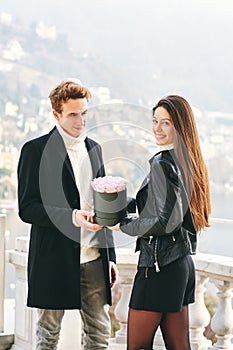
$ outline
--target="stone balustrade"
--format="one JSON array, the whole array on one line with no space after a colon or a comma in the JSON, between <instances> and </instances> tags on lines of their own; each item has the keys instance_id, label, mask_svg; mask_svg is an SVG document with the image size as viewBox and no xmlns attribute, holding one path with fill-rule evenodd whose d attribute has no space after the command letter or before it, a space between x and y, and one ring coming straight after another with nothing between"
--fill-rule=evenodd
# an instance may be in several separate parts
<instances>
[{"instance_id":1,"label":"stone balustrade","mask_svg":"<svg viewBox=\"0 0 233 350\"><path fill-rule=\"evenodd\" d=\"M196 302L190 305L190 337L192 350L199 350L222 349L233 350L232 340L233 334L232 290L233 284L233 258L222 256L199 253L194 257L197 278L196 289ZM118 265L122 295L120 300L115 310L116 315L120 323L120 330L117 332L115 342L120 344L126 342L127 314L127 305L129 300L133 279L136 269L137 255L126 249L118 250ZM217 307L212 320L205 304L204 294L208 282L213 282L217 290L217 294L218 300ZM212 330L215 334L217 341L212 346L212 341L207 339L203 334L209 322ZM158 332L155 339L155 349L165 349L160 331Z\"/></svg>"},{"instance_id":2,"label":"stone balustrade","mask_svg":"<svg viewBox=\"0 0 233 350\"><path fill-rule=\"evenodd\" d=\"M192 350L214 350L218 349L233 350L232 338L233 324L232 304L233 270L233 258L222 256L199 253L194 257L197 278L196 293L196 302L190 306L190 337ZM26 285L26 270L28 241L28 237L18 237L16 244L16 249L7 253L7 260L14 264L16 269L16 298L15 321L15 340L12 349L17 350L33 349L34 345L34 339L36 316L35 310L25 307L27 286ZM115 313L120 323L120 328L117 332L115 338L111 339L110 349L126 349L127 320L128 304L130 295L138 257L131 249L122 248L117 250L117 257L121 290L121 297L115 309ZM63 322L61 341L63 345L60 344L59 349L66 349L73 350L79 348L81 333L80 319L77 317L78 313L69 314L68 319ZM211 283L216 292L213 292L217 298L218 302L212 318L207 310L204 297L206 290ZM209 324L215 335L216 342L212 345L212 341L206 338L203 333ZM165 349L160 331L158 332L155 339L155 349ZM75 331L66 339L64 334L75 327Z\"/></svg>"},{"instance_id":3,"label":"stone balustrade","mask_svg":"<svg viewBox=\"0 0 233 350\"><path fill-rule=\"evenodd\" d=\"M4 272L5 260L5 240L4 236L5 232L5 224L6 216L1 214L0 219L1 219L0 224L0 333L3 333L4 329L4 278L5 270Z\"/></svg>"},{"instance_id":4,"label":"stone balustrade","mask_svg":"<svg viewBox=\"0 0 233 350\"><path fill-rule=\"evenodd\" d=\"M4 322L4 293L5 267L5 237L6 219L6 215L2 214L0 214L0 350L10 349L9 348L12 344L14 340L14 335L9 333L5 331Z\"/></svg>"},{"instance_id":5,"label":"stone balustrade","mask_svg":"<svg viewBox=\"0 0 233 350\"><path fill-rule=\"evenodd\" d=\"M196 302L190 308L191 313L190 318L190 325L192 338L191 339L192 343L198 344L198 340L205 345L206 341L203 337L202 330L209 322L209 316L207 315L207 311L204 304L203 291L208 281L211 281L215 286L218 300L217 303L217 307L210 323L211 328L214 333L217 340L213 346L202 348L205 349L233 349L232 339L233 327L232 295L233 281L233 258L223 256L203 254L199 253L195 258L196 271L197 275ZM199 323L196 317L199 313ZM197 347L193 347L193 349L200 349Z\"/></svg>"}]
</instances>

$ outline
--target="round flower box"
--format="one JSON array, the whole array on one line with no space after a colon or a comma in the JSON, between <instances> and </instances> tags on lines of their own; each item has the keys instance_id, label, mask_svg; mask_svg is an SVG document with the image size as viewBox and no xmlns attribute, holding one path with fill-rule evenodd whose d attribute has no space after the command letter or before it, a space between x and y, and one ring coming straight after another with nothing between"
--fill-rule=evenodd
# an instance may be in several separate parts
<instances>
[{"instance_id":1,"label":"round flower box","mask_svg":"<svg viewBox=\"0 0 233 350\"><path fill-rule=\"evenodd\" d=\"M103 226L113 226L119 222L123 218L127 215L127 193L126 189L121 191L112 193L107 193L94 191L93 196L94 194L94 206L95 216L94 218L96 223Z\"/></svg>"}]
</instances>

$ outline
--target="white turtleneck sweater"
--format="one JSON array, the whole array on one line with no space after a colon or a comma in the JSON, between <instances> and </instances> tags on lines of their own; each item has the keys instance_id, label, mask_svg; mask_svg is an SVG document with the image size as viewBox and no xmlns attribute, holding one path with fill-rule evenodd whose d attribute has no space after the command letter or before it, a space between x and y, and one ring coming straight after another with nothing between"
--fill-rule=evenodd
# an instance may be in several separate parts
<instances>
[{"instance_id":1,"label":"white turtleneck sweater","mask_svg":"<svg viewBox=\"0 0 233 350\"><path fill-rule=\"evenodd\" d=\"M77 187L79 191L80 199L80 209L85 210L91 211L93 206L93 192L91 187L92 173L92 169L89 156L87 151L86 146L84 141L86 137L86 133L82 133L78 138L75 138L66 133L58 124L57 128L64 142L68 155L70 159L74 174ZM81 236L80 263L83 263L94 260L100 256L97 246L97 240L94 232L90 231L86 231L81 227ZM75 222L75 217L73 214L73 223L77 226Z\"/></svg>"}]
</instances>

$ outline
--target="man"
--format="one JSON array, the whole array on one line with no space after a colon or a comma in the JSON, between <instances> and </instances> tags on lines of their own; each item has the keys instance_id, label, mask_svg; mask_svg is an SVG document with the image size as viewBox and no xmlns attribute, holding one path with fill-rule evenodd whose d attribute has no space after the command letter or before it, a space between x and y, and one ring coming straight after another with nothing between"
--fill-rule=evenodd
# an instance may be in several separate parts
<instances>
[{"instance_id":1,"label":"man","mask_svg":"<svg viewBox=\"0 0 233 350\"><path fill-rule=\"evenodd\" d=\"M94 223L92 209L92 199L91 180L96 177L105 175L100 144L86 136L85 128L88 110L88 101L91 96L89 90L71 79L60 83L49 95L53 111L57 124L50 133L25 143L22 149L18 166L18 186L19 216L23 221L31 224L31 228L28 265L28 291L27 306L38 308L37 339L37 350L56 349L63 316L66 309L79 309L83 321L84 341L84 349L107 349L110 330L110 323L108 311L106 305L111 305L111 288L115 282L117 274L113 244L112 232Z\"/></svg>"}]
</instances>

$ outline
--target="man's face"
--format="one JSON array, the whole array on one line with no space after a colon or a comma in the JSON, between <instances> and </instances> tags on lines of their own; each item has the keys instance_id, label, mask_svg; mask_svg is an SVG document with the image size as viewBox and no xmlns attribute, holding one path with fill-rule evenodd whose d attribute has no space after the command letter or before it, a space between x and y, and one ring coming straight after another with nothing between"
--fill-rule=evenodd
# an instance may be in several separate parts
<instances>
[{"instance_id":1,"label":"man's face","mask_svg":"<svg viewBox=\"0 0 233 350\"><path fill-rule=\"evenodd\" d=\"M58 123L63 129L67 134L76 138L80 136L84 129L86 125L88 106L87 99L85 98L79 98L77 99L70 99L65 103L63 104L62 108L62 112L60 113L53 111L53 113Z\"/></svg>"}]
</instances>

